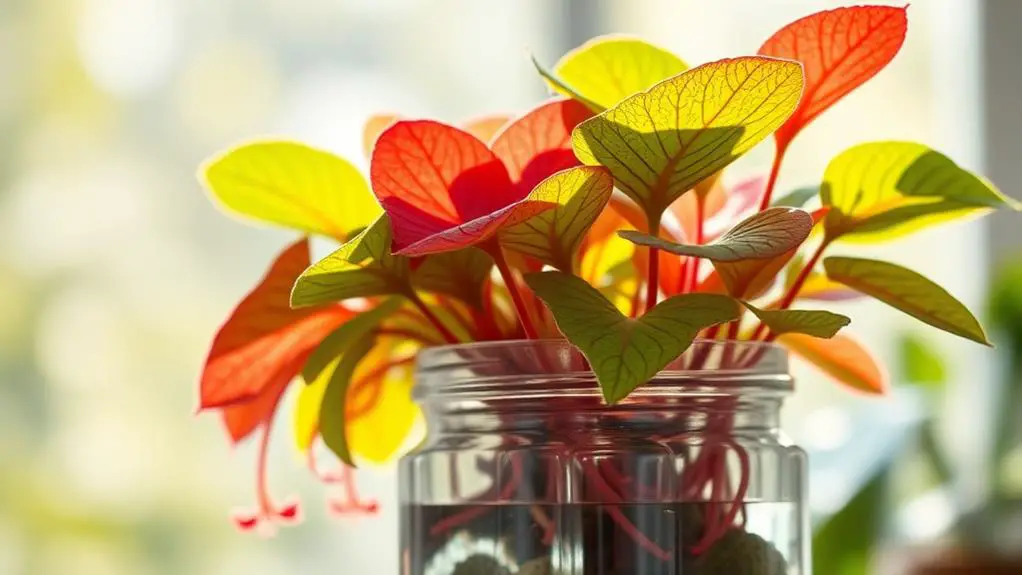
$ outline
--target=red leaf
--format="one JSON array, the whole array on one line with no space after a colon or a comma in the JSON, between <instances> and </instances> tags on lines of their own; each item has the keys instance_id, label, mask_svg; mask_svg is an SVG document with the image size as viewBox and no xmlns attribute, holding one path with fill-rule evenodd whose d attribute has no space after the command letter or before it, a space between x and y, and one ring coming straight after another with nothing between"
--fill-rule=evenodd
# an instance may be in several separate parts
<instances>
[{"instance_id":1,"label":"red leaf","mask_svg":"<svg viewBox=\"0 0 1022 575\"><path fill-rule=\"evenodd\" d=\"M488 239L505 225L513 225L554 205L524 200L525 196L512 182L504 165L485 144L472 135L459 129L433 121L399 121L381 134L374 148L370 171L373 190L392 222L394 253L415 256L462 248Z\"/></svg>"},{"instance_id":2,"label":"red leaf","mask_svg":"<svg viewBox=\"0 0 1022 575\"><path fill-rule=\"evenodd\" d=\"M574 100L559 99L544 103L509 124L496 136L491 147L493 151L503 162L522 197L529 193L535 186L548 177L562 170L581 164L575 156L571 144L571 132L577 124L593 115L586 106Z\"/></svg>"},{"instance_id":3,"label":"red leaf","mask_svg":"<svg viewBox=\"0 0 1022 575\"><path fill-rule=\"evenodd\" d=\"M286 386L302 366L307 356L323 337L351 316L352 312L335 305L291 310L289 303L290 291L295 280L310 264L308 241L303 239L290 246L278 256L259 285L240 302L215 337L200 380L200 409L222 407L242 402L265 400L264 392Z\"/></svg>"},{"instance_id":4,"label":"red leaf","mask_svg":"<svg viewBox=\"0 0 1022 575\"><path fill-rule=\"evenodd\" d=\"M905 38L907 27L907 7L869 6L857 6L824 11L810 15L785 26L766 41L758 52L763 55L802 61L805 74L805 89L798 108L776 134L778 149L783 150L802 129L820 114L843 97L875 75L891 61L899 50Z\"/></svg>"},{"instance_id":5,"label":"red leaf","mask_svg":"<svg viewBox=\"0 0 1022 575\"><path fill-rule=\"evenodd\" d=\"M252 399L239 403L230 404L222 408L222 417L229 436L234 443L240 442L273 416L284 392L295 376L301 369L308 354L303 354L293 367L286 366L277 371L277 381L271 382L261 394Z\"/></svg>"}]
</instances>

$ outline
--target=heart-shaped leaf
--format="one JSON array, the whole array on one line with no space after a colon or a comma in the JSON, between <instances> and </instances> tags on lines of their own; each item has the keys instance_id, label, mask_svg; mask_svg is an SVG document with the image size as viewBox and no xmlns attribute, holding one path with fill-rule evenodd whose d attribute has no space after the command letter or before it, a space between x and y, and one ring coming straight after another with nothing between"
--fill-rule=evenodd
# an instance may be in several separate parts
<instances>
[{"instance_id":1,"label":"heart-shaped leaf","mask_svg":"<svg viewBox=\"0 0 1022 575\"><path fill-rule=\"evenodd\" d=\"M620 236L634 243L644 246L658 248L674 254L709 259L715 261L730 262L777 257L801 245L808 236L813 225L812 217L806 212L792 208L772 208L757 213L742 221L712 243L701 245L679 244L630 230L618 232Z\"/></svg>"},{"instance_id":2,"label":"heart-shaped leaf","mask_svg":"<svg viewBox=\"0 0 1022 575\"><path fill-rule=\"evenodd\" d=\"M884 394L888 386L888 376L871 353L850 336L839 334L829 339L823 339L801 334L791 333L778 337L778 342L840 383L858 391L873 394Z\"/></svg>"},{"instance_id":3,"label":"heart-shaped leaf","mask_svg":"<svg viewBox=\"0 0 1022 575\"><path fill-rule=\"evenodd\" d=\"M829 257L824 260L824 267L828 276L832 279L886 303L934 327L985 345L990 345L980 324L968 309L944 289L918 273L895 264L874 260L844 257Z\"/></svg>"},{"instance_id":4,"label":"heart-shaped leaf","mask_svg":"<svg viewBox=\"0 0 1022 575\"><path fill-rule=\"evenodd\" d=\"M576 256L580 244L586 232L604 209L613 191L613 179L605 168L591 166L577 166L557 173L540 183L529 196L537 200L553 203L556 207L529 220L500 232L500 241L505 248L530 256L566 272L573 272L576 266Z\"/></svg>"},{"instance_id":5,"label":"heart-shaped leaf","mask_svg":"<svg viewBox=\"0 0 1022 575\"><path fill-rule=\"evenodd\" d=\"M553 74L547 74L547 78L554 90L572 97L579 96L598 113L627 97L644 90L661 81L685 71L688 67L680 58L662 48L638 39L616 36L604 36L593 39L563 56L555 66Z\"/></svg>"},{"instance_id":6,"label":"heart-shaped leaf","mask_svg":"<svg viewBox=\"0 0 1022 575\"><path fill-rule=\"evenodd\" d=\"M356 230L363 228L382 211L370 192L365 178L352 164L330 153L297 143L284 141L261 141L235 147L210 160L201 169L200 176L205 186L216 200L230 211L259 221L343 240Z\"/></svg>"},{"instance_id":7,"label":"heart-shaped leaf","mask_svg":"<svg viewBox=\"0 0 1022 575\"><path fill-rule=\"evenodd\" d=\"M375 337L367 337L353 341L340 358L327 384L321 401L319 417L319 430L325 444L343 462L349 466L354 466L347 436L347 419L346 414L349 388L356 369L376 343Z\"/></svg>"},{"instance_id":8,"label":"heart-shaped leaf","mask_svg":"<svg viewBox=\"0 0 1022 575\"><path fill-rule=\"evenodd\" d=\"M797 106L802 89L801 66L793 62L760 57L745 57L714 62L695 68L657 84L648 90L628 97L601 114L580 124L571 136L576 154L585 165L606 165L614 176L618 188L640 205L650 222L655 222L669 205L699 182L719 171L750 149L783 123Z\"/></svg>"},{"instance_id":9,"label":"heart-shaped leaf","mask_svg":"<svg viewBox=\"0 0 1022 575\"><path fill-rule=\"evenodd\" d=\"M907 28L906 7L870 6L853 6L815 13L785 26L765 42L758 52L763 55L798 61L803 64L805 71L805 91L797 110L775 134L779 150L783 151L797 134L815 118L839 100L882 70L896 55L904 41Z\"/></svg>"},{"instance_id":10,"label":"heart-shaped leaf","mask_svg":"<svg viewBox=\"0 0 1022 575\"><path fill-rule=\"evenodd\" d=\"M513 184L503 164L485 144L467 132L434 121L399 121L381 134L374 148L370 171L373 190L391 219L394 252L401 255L418 256L464 248L491 239L502 227L514 225L555 206L549 203L532 201Z\"/></svg>"},{"instance_id":11,"label":"heart-shaped leaf","mask_svg":"<svg viewBox=\"0 0 1022 575\"><path fill-rule=\"evenodd\" d=\"M468 121L463 126L465 131L484 142L490 142L496 134L510 122L511 118L505 115L488 115ZM373 148L379 136L389 127L402 118L392 114L372 115L366 122L363 128L363 148L366 158L371 158Z\"/></svg>"},{"instance_id":12,"label":"heart-shaped leaf","mask_svg":"<svg viewBox=\"0 0 1022 575\"><path fill-rule=\"evenodd\" d=\"M660 370L686 350L701 329L738 318L738 303L728 297L712 294L686 294L668 298L637 320L626 317L597 290L578 277L560 272L545 272L526 275L526 282L551 311L559 329L587 358L600 384L605 399L610 405L622 400L637 387L656 375Z\"/></svg>"},{"instance_id":13,"label":"heart-shaped leaf","mask_svg":"<svg viewBox=\"0 0 1022 575\"><path fill-rule=\"evenodd\" d=\"M426 256L421 264L412 275L413 286L424 291L449 295L457 298L476 308L482 308L483 283L490 276L494 263L493 259L483 251L475 248L465 248L465 249Z\"/></svg>"},{"instance_id":14,"label":"heart-shaped leaf","mask_svg":"<svg viewBox=\"0 0 1022 575\"><path fill-rule=\"evenodd\" d=\"M287 305L292 284L309 263L308 241L303 239L291 245L278 256L261 282L240 302L215 337L200 380L200 408L204 409L251 401L263 396L267 390L282 390L295 377L310 353L328 333L352 317L352 312L340 306L324 306L293 310Z\"/></svg>"},{"instance_id":15,"label":"heart-shaped leaf","mask_svg":"<svg viewBox=\"0 0 1022 575\"><path fill-rule=\"evenodd\" d=\"M593 115L584 105L575 101L559 99L544 103L507 125L494 139L491 148L496 156L503 162L521 197L525 197L543 180L559 171L580 165L572 150L571 139L572 130L582 121Z\"/></svg>"},{"instance_id":16,"label":"heart-shaped leaf","mask_svg":"<svg viewBox=\"0 0 1022 575\"><path fill-rule=\"evenodd\" d=\"M339 301L352 298L368 297L391 294L408 294L411 290L408 258L392 255L390 251L391 239L390 223L386 215L381 215L374 223L335 251L301 273L294 285L290 299L292 307L301 307Z\"/></svg>"},{"instance_id":17,"label":"heart-shaped leaf","mask_svg":"<svg viewBox=\"0 0 1022 575\"><path fill-rule=\"evenodd\" d=\"M850 323L850 319L842 315L823 310L760 309L746 302L742 302L744 306L764 324L775 337L784 334L795 333L807 335L818 338L830 338L836 335L838 331Z\"/></svg>"},{"instance_id":18,"label":"heart-shaped leaf","mask_svg":"<svg viewBox=\"0 0 1022 575\"><path fill-rule=\"evenodd\" d=\"M821 195L824 205L832 208L824 223L827 235L834 238L878 241L897 236L961 216L1001 207L1020 208L1019 204L976 175L956 165L952 160L924 145L910 142L873 142L852 147L834 158L826 168Z\"/></svg>"},{"instance_id":19,"label":"heart-shaped leaf","mask_svg":"<svg viewBox=\"0 0 1022 575\"><path fill-rule=\"evenodd\" d=\"M810 186L796 189L782 196L777 198L772 201L772 206L802 208L811 200L819 195L819 188L814 186Z\"/></svg>"}]
</instances>

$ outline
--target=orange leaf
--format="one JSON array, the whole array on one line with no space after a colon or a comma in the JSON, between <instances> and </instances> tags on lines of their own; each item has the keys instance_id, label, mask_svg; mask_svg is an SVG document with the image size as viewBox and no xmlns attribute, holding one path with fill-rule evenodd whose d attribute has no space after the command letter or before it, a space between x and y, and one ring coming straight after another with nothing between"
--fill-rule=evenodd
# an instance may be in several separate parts
<instances>
[{"instance_id":1,"label":"orange leaf","mask_svg":"<svg viewBox=\"0 0 1022 575\"><path fill-rule=\"evenodd\" d=\"M777 341L840 383L858 391L871 394L881 394L886 392L888 385L888 376L871 354L855 340L846 335L840 334L828 339L823 339L801 334L790 333L780 336Z\"/></svg>"},{"instance_id":2,"label":"orange leaf","mask_svg":"<svg viewBox=\"0 0 1022 575\"><path fill-rule=\"evenodd\" d=\"M522 197L529 193L537 184L557 172L580 164L572 149L571 134L577 124L593 115L583 104L573 100L553 100L540 105L508 125L494 139L491 149L503 162Z\"/></svg>"},{"instance_id":3,"label":"orange leaf","mask_svg":"<svg viewBox=\"0 0 1022 575\"><path fill-rule=\"evenodd\" d=\"M490 142L499 131L510 122L511 117L506 115L490 115L471 120L463 124L465 130L484 142Z\"/></svg>"},{"instance_id":4,"label":"orange leaf","mask_svg":"<svg viewBox=\"0 0 1022 575\"><path fill-rule=\"evenodd\" d=\"M273 263L263 280L240 302L215 337L200 380L200 409L215 408L263 398L264 391L285 385L296 375L308 355L324 336L350 317L353 313L337 305L291 309L289 303L291 289L296 279L310 264L308 241L303 239L286 248Z\"/></svg>"},{"instance_id":5,"label":"orange leaf","mask_svg":"<svg viewBox=\"0 0 1022 575\"><path fill-rule=\"evenodd\" d=\"M250 400L240 403L234 403L221 409L223 421L229 436L234 443L240 442L273 416L279 404L281 397L294 376L301 368L302 362L298 362L297 366L288 375L287 370L281 370L276 381L270 383L261 394Z\"/></svg>"},{"instance_id":6,"label":"orange leaf","mask_svg":"<svg viewBox=\"0 0 1022 575\"><path fill-rule=\"evenodd\" d=\"M373 148L380 134L387 128L399 119L399 116L391 114L377 114L369 117L366 122L363 128L363 149L364 153L367 158L371 157Z\"/></svg>"},{"instance_id":7,"label":"orange leaf","mask_svg":"<svg viewBox=\"0 0 1022 575\"><path fill-rule=\"evenodd\" d=\"M784 150L795 136L816 117L839 100L882 70L896 56L904 41L907 28L907 7L869 6L857 6L834 9L813 14L785 26L765 42L758 52L763 55L801 61L804 67L805 88L798 108L775 134L779 150Z\"/></svg>"}]
</instances>

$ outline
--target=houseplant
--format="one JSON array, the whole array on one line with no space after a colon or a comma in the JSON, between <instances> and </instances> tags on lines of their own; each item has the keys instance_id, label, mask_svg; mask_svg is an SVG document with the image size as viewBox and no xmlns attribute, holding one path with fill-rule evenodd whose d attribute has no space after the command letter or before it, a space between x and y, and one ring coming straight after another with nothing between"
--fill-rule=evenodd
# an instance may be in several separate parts
<instances>
[{"instance_id":1,"label":"houseplant","mask_svg":"<svg viewBox=\"0 0 1022 575\"><path fill-rule=\"evenodd\" d=\"M907 8L865 6L821 12L794 22L767 39L757 54L690 67L675 55L637 39L600 37L566 55L550 72L537 63L539 74L561 95L508 122L492 118L459 128L431 120L378 117L366 129L371 158L368 182L348 161L292 141L242 143L213 158L202 169L202 180L219 205L249 218L340 241L339 249L313 265L304 237L283 251L257 287L237 307L215 338L200 385L200 408L220 412L233 442L261 432L256 511L236 519L244 530L294 520L299 508L272 502L265 484L266 441L283 394L301 374L295 419L297 439L315 471L340 489L331 506L338 512L372 511L375 504L359 499L350 469L355 459L387 462L404 447L417 413L408 396L413 363L423 349L475 342L506 342L426 351L419 365L449 382L426 385L421 400L472 391L437 409L491 408L539 389L547 412L529 429L494 438L500 447L470 464L491 484L453 515L464 525L517 498L524 485L531 498L544 489L558 506L563 494L593 491L583 523L609 521L614 545L566 544L557 510L530 504L523 510L540 529L541 550L529 569L592 573L642 564L641 572L748 573L801 572L805 526L793 519L793 552L779 552L750 529L751 481L769 470L757 457L789 452L794 462L776 467L798 474L798 453L782 445L768 415L770 450L760 453L738 431L746 417L744 397L772 395L768 382L787 382L781 344L849 386L872 393L884 390L882 371L857 342L837 333L850 320L829 311L801 308L854 288L936 327L984 344L987 338L971 313L942 288L902 266L866 259L822 255L838 243L883 241L949 220L1017 204L945 156L919 143L877 142L855 145L832 160L819 187L781 195L774 190L790 142L820 114L882 69L899 52L907 27ZM777 151L768 177L731 185L723 172L727 165L773 133ZM656 515L678 518L677 541L653 541L624 506L648 501L652 489ZM406 544L423 548L439 520L416 528L413 509L405 516ZM481 560L475 572L527 571L521 557L491 564L472 555L450 569ZM580 445L614 448L623 458L575 464ZM319 438L342 462L338 472L324 472L311 455ZM459 502L466 498L456 488L465 466L454 461L443 477ZM403 491L424 483L413 457L402 475ZM652 455L660 470L655 488L635 470ZM557 422L590 412L598 416L577 430L560 429ZM496 378L520 386L481 397L478 390ZM665 437L648 429L670 419L685 433ZM429 573L431 557L409 559L406 572ZM483 428L529 418L494 412ZM418 456L451 439L430 434ZM552 465L536 469L535 454L550 449ZM433 411L430 426L451 427ZM739 377L735 385L717 385L723 375ZM583 557L568 568L564 554ZM623 547L604 558L600 547Z\"/></svg>"}]
</instances>

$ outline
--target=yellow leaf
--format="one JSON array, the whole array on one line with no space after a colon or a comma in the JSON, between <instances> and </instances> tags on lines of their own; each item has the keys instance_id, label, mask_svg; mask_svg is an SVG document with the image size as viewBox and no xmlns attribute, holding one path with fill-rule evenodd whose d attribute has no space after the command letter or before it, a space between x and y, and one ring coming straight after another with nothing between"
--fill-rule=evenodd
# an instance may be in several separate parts
<instances>
[{"instance_id":1,"label":"yellow leaf","mask_svg":"<svg viewBox=\"0 0 1022 575\"><path fill-rule=\"evenodd\" d=\"M233 148L207 162L201 170L201 179L214 198L226 209L251 219L344 240L354 231L364 227L374 220L382 211L369 189L367 181L357 169L347 161L330 153L298 143L283 141L258 141Z\"/></svg>"},{"instance_id":2,"label":"yellow leaf","mask_svg":"<svg viewBox=\"0 0 1022 575\"><path fill-rule=\"evenodd\" d=\"M880 394L886 391L888 384L887 374L869 352L851 337L844 335L837 335L830 339L823 339L801 334L790 333L780 336L777 341L840 383L859 391L872 394Z\"/></svg>"},{"instance_id":3,"label":"yellow leaf","mask_svg":"<svg viewBox=\"0 0 1022 575\"><path fill-rule=\"evenodd\" d=\"M685 71L688 67L680 58L661 48L638 39L616 36L604 36L593 39L562 57L555 67L554 74L562 81L587 100L603 109L609 108L628 96L647 89L658 82ZM569 96L573 94L551 83L555 90Z\"/></svg>"},{"instance_id":4,"label":"yellow leaf","mask_svg":"<svg viewBox=\"0 0 1022 575\"><path fill-rule=\"evenodd\" d=\"M910 142L872 142L852 147L834 158L825 171L821 194L824 204L833 208L823 222L828 237L849 241L876 242L898 237L935 224L971 215L975 216L1003 206L1019 209L1018 203L1002 194L988 182L955 164L952 160L922 144Z\"/></svg>"},{"instance_id":5,"label":"yellow leaf","mask_svg":"<svg viewBox=\"0 0 1022 575\"><path fill-rule=\"evenodd\" d=\"M572 141L577 157L587 165L605 165L613 173L618 188L637 203L651 221L659 221L659 217L672 202L703 180L718 172L772 133L797 107L803 84L802 68L798 63L761 57L744 57L714 62L695 68L657 84L648 90L629 97L597 116L581 123L573 132Z\"/></svg>"},{"instance_id":6,"label":"yellow leaf","mask_svg":"<svg viewBox=\"0 0 1022 575\"><path fill-rule=\"evenodd\" d=\"M352 453L364 460L374 463L381 464L389 462L406 442L419 413L417 405L412 401L411 392L413 380L413 368L407 365L393 368L379 382L379 394L375 399L375 403L367 413L350 421L348 425L348 438ZM362 398L356 396L351 398L352 407L358 408ZM365 393L378 393L368 389Z\"/></svg>"},{"instance_id":7,"label":"yellow leaf","mask_svg":"<svg viewBox=\"0 0 1022 575\"><path fill-rule=\"evenodd\" d=\"M297 449L303 453L309 449L318 432L319 412L325 390L340 360L340 355L326 366L312 382L307 382L300 388L297 398L293 420L293 433Z\"/></svg>"}]
</instances>

